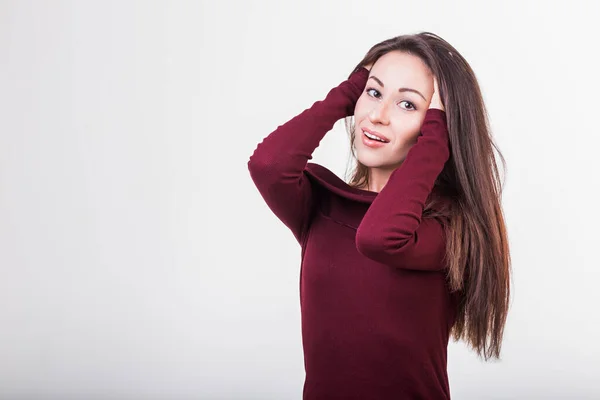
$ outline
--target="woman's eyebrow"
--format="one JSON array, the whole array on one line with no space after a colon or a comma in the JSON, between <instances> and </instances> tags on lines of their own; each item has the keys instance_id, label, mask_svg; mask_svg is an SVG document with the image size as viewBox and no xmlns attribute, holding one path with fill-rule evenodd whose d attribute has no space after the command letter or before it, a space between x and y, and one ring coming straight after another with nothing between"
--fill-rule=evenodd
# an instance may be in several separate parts
<instances>
[{"instance_id":1,"label":"woman's eyebrow","mask_svg":"<svg viewBox=\"0 0 600 400\"><path fill-rule=\"evenodd\" d=\"M410 88L399 88L399 92L412 92L416 93L422 97L425 101L427 101L425 98L418 90ZM372 76L369 77L369 79L373 79L382 87L384 87L384 84L377 77L372 75Z\"/></svg>"}]
</instances>

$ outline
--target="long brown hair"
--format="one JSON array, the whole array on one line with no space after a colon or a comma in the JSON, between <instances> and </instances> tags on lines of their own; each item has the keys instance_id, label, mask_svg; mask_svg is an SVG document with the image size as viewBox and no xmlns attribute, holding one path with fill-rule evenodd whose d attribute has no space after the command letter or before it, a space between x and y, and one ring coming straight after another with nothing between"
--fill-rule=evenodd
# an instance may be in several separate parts
<instances>
[{"instance_id":1,"label":"long brown hair","mask_svg":"<svg viewBox=\"0 0 600 400\"><path fill-rule=\"evenodd\" d=\"M441 98L445 108L450 142L450 158L438 178L423 211L423 218L437 218L445 225L447 241L446 258L448 262L447 274L450 290L460 293L460 301L456 320L451 332L455 342L463 338L485 361L493 357L499 359L510 297L511 264L508 239L501 202L502 186L494 150L501 161L504 173L506 169L505 160L492 138L487 112L476 76L468 63L452 45L430 31L416 34L398 36L379 43L372 47L355 69L373 63L381 56L391 51L398 50L420 57L437 78ZM357 187L368 185L368 168L358 161L352 144L355 136L353 117L348 117L345 122L350 137L352 156L357 161L348 185Z\"/></svg>"}]
</instances>

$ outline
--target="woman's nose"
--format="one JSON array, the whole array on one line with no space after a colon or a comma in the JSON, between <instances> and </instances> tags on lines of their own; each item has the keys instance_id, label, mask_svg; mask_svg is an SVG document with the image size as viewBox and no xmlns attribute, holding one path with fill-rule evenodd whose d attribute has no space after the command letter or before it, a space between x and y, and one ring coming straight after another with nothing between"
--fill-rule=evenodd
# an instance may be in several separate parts
<instances>
[{"instance_id":1,"label":"woman's nose","mask_svg":"<svg viewBox=\"0 0 600 400\"><path fill-rule=\"evenodd\" d=\"M383 102L381 102L373 107L369 114L369 118L372 123L378 122L382 124L386 124L390 121L388 121L388 116L387 105Z\"/></svg>"}]
</instances>

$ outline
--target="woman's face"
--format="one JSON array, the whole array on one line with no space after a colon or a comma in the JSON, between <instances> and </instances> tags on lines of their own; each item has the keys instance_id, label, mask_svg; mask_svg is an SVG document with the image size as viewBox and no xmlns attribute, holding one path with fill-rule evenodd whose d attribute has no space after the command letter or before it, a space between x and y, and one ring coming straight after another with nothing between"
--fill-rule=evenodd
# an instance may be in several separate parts
<instances>
[{"instance_id":1,"label":"woman's face","mask_svg":"<svg viewBox=\"0 0 600 400\"><path fill-rule=\"evenodd\" d=\"M395 169L403 162L411 146L415 144L422 124L433 94L433 75L420 58L400 51L391 51L380 57L371 68L369 78L364 89L355 106L355 133L354 144L358 160L364 165L371 168ZM385 139L385 143L370 140L365 136L365 131Z\"/></svg>"}]
</instances>

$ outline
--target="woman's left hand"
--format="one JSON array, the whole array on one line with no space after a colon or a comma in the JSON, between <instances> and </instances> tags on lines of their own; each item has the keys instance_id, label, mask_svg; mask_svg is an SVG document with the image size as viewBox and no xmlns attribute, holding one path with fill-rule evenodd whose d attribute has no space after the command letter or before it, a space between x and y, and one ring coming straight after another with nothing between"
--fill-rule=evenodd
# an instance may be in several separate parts
<instances>
[{"instance_id":1,"label":"woman's left hand","mask_svg":"<svg viewBox=\"0 0 600 400\"><path fill-rule=\"evenodd\" d=\"M437 79L434 75L433 79L434 81L434 90L432 98L429 107L429 109L436 108L434 109L439 109L443 111L445 111L445 109L440 98L439 93L439 89Z\"/></svg>"}]
</instances>

